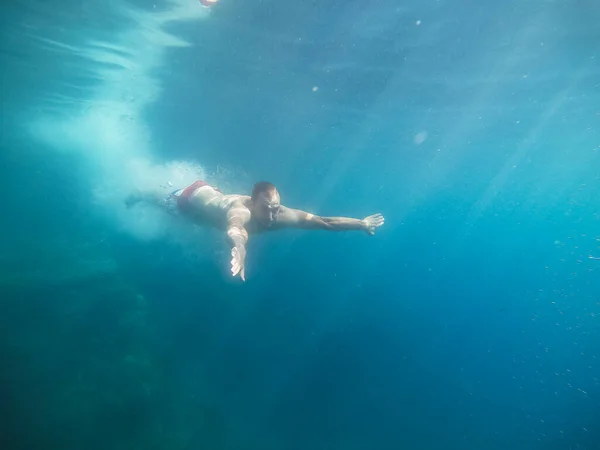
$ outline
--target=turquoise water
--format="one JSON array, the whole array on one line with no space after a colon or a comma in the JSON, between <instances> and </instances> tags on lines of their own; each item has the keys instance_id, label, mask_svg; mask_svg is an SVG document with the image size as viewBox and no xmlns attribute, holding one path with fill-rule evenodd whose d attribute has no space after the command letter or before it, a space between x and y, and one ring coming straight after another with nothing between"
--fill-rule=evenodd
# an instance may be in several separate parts
<instances>
[{"instance_id":1,"label":"turquoise water","mask_svg":"<svg viewBox=\"0 0 600 450\"><path fill-rule=\"evenodd\" d=\"M597 450L600 424L600 277L600 51L600 7L589 1L347 1L295 2L222 0L209 10L193 0L111 2L12 1L3 6L0 55L2 67L0 161L4 191L0 246L0 443L2 449L377 450ZM255 180L270 180L278 186L284 204L318 214L360 217L381 211L387 222L375 235L288 230L250 239L245 284L229 276L229 248L219 232L194 228L150 208L125 209L123 198L135 188L170 191L203 178L227 192L249 193Z\"/></svg>"}]
</instances>

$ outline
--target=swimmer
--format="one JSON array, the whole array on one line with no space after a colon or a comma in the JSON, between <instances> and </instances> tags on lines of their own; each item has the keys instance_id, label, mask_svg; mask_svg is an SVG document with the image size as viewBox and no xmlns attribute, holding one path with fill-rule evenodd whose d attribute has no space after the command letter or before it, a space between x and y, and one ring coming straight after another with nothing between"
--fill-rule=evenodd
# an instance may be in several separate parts
<instances>
[{"instance_id":1,"label":"swimmer","mask_svg":"<svg viewBox=\"0 0 600 450\"><path fill-rule=\"evenodd\" d=\"M210 225L226 232L231 246L231 272L234 277L238 275L245 282L245 269L246 247L249 235L266 231L272 231L285 228L296 228L333 231L358 230L373 235L376 229L384 225L384 217L378 213L361 219L341 217L325 217L296 209L289 208L281 204L279 192L274 185L268 182L259 182L254 185L251 195L224 194L217 188L199 180L184 189L178 189L165 197L161 194L140 192L130 195L125 202L128 208L140 202L146 202L166 208L169 212L183 215L195 223L201 225Z\"/></svg>"}]
</instances>

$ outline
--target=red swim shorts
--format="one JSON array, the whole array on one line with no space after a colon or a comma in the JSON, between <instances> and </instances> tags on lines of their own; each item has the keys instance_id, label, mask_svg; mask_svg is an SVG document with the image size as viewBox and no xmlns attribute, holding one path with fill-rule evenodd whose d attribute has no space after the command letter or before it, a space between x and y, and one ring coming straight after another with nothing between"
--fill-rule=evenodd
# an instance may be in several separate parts
<instances>
[{"instance_id":1,"label":"red swim shorts","mask_svg":"<svg viewBox=\"0 0 600 450\"><path fill-rule=\"evenodd\" d=\"M177 195L175 192L174 194L177 198L177 205L180 210L186 211L189 207L189 199L192 194L199 188L205 186L210 186L210 184L202 180L198 180L193 183L184 189ZM213 187L216 191L221 192L217 187Z\"/></svg>"}]
</instances>

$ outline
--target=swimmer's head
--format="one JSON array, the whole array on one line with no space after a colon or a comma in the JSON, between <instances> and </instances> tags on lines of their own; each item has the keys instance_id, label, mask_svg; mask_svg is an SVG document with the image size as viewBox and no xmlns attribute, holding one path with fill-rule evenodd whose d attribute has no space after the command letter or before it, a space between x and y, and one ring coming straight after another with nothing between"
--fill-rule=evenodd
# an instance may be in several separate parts
<instances>
[{"instance_id":1,"label":"swimmer's head","mask_svg":"<svg viewBox=\"0 0 600 450\"><path fill-rule=\"evenodd\" d=\"M273 225L277 220L280 208L280 196L276 188L272 183L266 182L259 182L254 185L251 198L252 202L252 217L263 226L269 227Z\"/></svg>"}]
</instances>

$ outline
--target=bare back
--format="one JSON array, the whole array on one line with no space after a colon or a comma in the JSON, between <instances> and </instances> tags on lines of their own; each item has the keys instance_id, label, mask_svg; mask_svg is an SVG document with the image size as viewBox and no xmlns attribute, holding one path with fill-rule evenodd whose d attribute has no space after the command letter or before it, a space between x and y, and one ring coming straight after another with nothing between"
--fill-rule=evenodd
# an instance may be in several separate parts
<instances>
[{"instance_id":1,"label":"bare back","mask_svg":"<svg viewBox=\"0 0 600 450\"><path fill-rule=\"evenodd\" d=\"M208 185L197 188L189 197L189 203L197 217L198 221L203 223L207 223L220 229L227 229L228 218L233 212L240 217L244 223L250 221L251 213L249 208L250 196L233 194L229 195L224 194L211 186Z\"/></svg>"}]
</instances>

